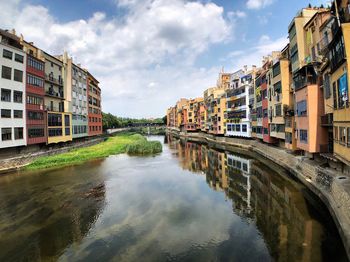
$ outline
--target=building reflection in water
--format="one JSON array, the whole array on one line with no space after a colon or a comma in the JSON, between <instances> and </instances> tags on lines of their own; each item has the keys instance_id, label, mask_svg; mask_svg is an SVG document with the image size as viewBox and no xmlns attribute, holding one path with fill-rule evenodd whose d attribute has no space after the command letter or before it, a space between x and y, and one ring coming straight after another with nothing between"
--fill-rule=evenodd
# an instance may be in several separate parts
<instances>
[{"instance_id":1,"label":"building reflection in water","mask_svg":"<svg viewBox=\"0 0 350 262\"><path fill-rule=\"evenodd\" d=\"M94 225L105 205L105 188L102 177L97 173L93 173L94 178L87 173L76 174L74 167L51 172L49 176L45 174L31 174L24 177L8 176L0 179L0 215L1 219L0 230L0 261L52 261L57 260L64 250L72 244L80 243ZM85 166L88 171L95 167L93 162ZM6 185L11 182L11 186Z\"/></svg>"},{"instance_id":2,"label":"building reflection in water","mask_svg":"<svg viewBox=\"0 0 350 262\"><path fill-rule=\"evenodd\" d=\"M170 148L177 151L178 159L182 168L196 173L205 175L207 183L214 190L224 192L226 198L231 200L233 212L249 223L254 223L262 235L269 249L271 256L278 261L321 261L322 249L325 245L323 241L323 228L319 221L311 215L310 208L303 195L304 187L287 176L283 176L259 161L230 153L217 151L204 145L168 138Z\"/></svg>"}]
</instances>

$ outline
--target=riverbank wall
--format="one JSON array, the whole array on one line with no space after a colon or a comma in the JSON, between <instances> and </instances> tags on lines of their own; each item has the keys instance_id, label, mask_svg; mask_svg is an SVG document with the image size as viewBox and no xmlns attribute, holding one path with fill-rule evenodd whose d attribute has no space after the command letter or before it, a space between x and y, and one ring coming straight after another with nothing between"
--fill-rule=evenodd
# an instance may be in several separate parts
<instances>
[{"instance_id":1,"label":"riverbank wall","mask_svg":"<svg viewBox=\"0 0 350 262\"><path fill-rule=\"evenodd\" d=\"M272 161L287 170L316 195L321 199L328 209L337 227L345 247L349 261L350 259L350 177L344 175L328 168L324 168L317 162L301 156L297 156L289 153L283 149L265 144L255 140L241 138L223 137L215 136L204 133L181 132L176 129L167 129L167 133L173 136L190 141L207 144L211 147L224 150L233 151L254 152Z\"/></svg>"},{"instance_id":2,"label":"riverbank wall","mask_svg":"<svg viewBox=\"0 0 350 262\"><path fill-rule=\"evenodd\" d=\"M37 149L32 151L24 152L18 152L17 156L7 157L0 159L0 175L9 173L17 170L29 164L39 157L60 154L68 152L75 149L92 146L102 142L107 138L104 135L99 137L94 137L89 139L76 141L71 142L66 144L51 146L47 146L41 149Z\"/></svg>"}]
</instances>

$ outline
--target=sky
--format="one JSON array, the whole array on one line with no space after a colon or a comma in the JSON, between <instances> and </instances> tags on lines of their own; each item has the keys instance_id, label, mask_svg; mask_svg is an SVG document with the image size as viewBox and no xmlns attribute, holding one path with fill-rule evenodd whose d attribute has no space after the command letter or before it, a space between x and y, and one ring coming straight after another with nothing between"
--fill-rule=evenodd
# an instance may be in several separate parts
<instances>
[{"instance_id":1,"label":"sky","mask_svg":"<svg viewBox=\"0 0 350 262\"><path fill-rule=\"evenodd\" d=\"M15 29L18 34L23 34L25 40L54 55L67 51L75 63L79 63L86 68L99 80L102 91L102 110L121 117L148 118L165 116L167 108L174 105L180 97L191 98L202 96L205 89L215 85L219 73L223 68L225 72L232 72L241 68L245 65L261 65L261 58L273 51L280 51L287 43L287 27L297 11L309 4L316 6L330 2L322 0L158 0L0 0L0 29Z\"/></svg>"}]
</instances>

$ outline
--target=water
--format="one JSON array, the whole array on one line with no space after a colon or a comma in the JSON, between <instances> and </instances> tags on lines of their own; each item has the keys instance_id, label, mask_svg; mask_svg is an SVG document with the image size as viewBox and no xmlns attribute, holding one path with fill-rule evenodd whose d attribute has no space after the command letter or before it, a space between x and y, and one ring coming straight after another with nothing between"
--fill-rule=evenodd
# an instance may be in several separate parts
<instances>
[{"instance_id":1,"label":"water","mask_svg":"<svg viewBox=\"0 0 350 262\"><path fill-rule=\"evenodd\" d=\"M288 177L287 173L271 163L231 153L220 152L201 145L169 139L164 145L162 154L154 157L130 157L126 155L112 156L104 160L94 161L78 166L34 173L21 173L0 177L0 261L189 261L346 261L345 252L332 220L324 207L299 183ZM156 137L152 139L164 139L164 137Z\"/></svg>"}]
</instances>

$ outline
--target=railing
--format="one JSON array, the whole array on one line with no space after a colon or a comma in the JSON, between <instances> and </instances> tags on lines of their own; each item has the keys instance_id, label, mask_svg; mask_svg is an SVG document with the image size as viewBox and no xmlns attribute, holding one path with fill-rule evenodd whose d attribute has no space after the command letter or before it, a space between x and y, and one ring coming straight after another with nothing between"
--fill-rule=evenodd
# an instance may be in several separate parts
<instances>
[{"instance_id":1,"label":"railing","mask_svg":"<svg viewBox=\"0 0 350 262\"><path fill-rule=\"evenodd\" d=\"M321 125L324 126L332 126L333 124L333 114L327 114L323 116L321 116Z\"/></svg>"},{"instance_id":2,"label":"railing","mask_svg":"<svg viewBox=\"0 0 350 262\"><path fill-rule=\"evenodd\" d=\"M45 80L49 81L56 84L63 86L63 80L61 78L57 79L53 77L53 76L49 74L45 74Z\"/></svg>"},{"instance_id":3,"label":"railing","mask_svg":"<svg viewBox=\"0 0 350 262\"><path fill-rule=\"evenodd\" d=\"M64 112L64 107L60 107L59 105L59 107L51 106L45 106L45 110L55 112Z\"/></svg>"},{"instance_id":4,"label":"railing","mask_svg":"<svg viewBox=\"0 0 350 262\"><path fill-rule=\"evenodd\" d=\"M62 91L60 92L56 92L52 90L49 90L45 92L46 94L47 95L60 98L64 98L64 95Z\"/></svg>"},{"instance_id":5,"label":"railing","mask_svg":"<svg viewBox=\"0 0 350 262\"><path fill-rule=\"evenodd\" d=\"M318 44L320 48L320 50L319 50L322 55L323 53L323 55L327 53L328 49L329 41L330 43L329 38L329 37L330 36L326 35L318 42Z\"/></svg>"}]
</instances>

